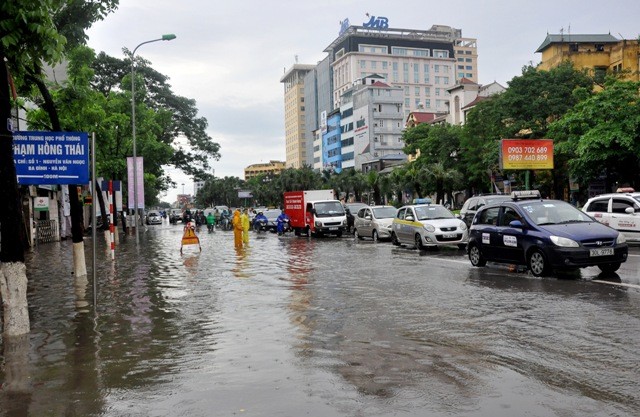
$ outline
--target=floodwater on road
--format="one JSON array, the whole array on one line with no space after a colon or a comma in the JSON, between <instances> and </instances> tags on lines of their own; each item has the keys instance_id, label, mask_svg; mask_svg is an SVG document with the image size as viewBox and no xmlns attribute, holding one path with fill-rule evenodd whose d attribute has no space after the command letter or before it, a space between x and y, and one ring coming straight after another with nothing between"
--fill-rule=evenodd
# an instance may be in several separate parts
<instances>
[{"instance_id":1,"label":"floodwater on road","mask_svg":"<svg viewBox=\"0 0 640 417\"><path fill-rule=\"evenodd\" d=\"M202 250L188 245L180 255L181 226L165 224L141 231L139 247L132 235L121 237L113 263L103 237L98 236L97 306L94 310L90 238L85 240L88 277L73 277L71 242L41 245L27 256L31 332L26 338L0 339L2 366L0 370L0 416L429 416L639 416L640 412L640 294L639 288L596 284L597 270L590 268L571 278L538 278L500 266L473 269L463 251L452 249L422 252L384 242L356 241L351 237L315 239L251 232L249 248L234 249L232 232L199 233ZM630 282L638 283L638 250L618 273Z\"/></svg>"}]
</instances>

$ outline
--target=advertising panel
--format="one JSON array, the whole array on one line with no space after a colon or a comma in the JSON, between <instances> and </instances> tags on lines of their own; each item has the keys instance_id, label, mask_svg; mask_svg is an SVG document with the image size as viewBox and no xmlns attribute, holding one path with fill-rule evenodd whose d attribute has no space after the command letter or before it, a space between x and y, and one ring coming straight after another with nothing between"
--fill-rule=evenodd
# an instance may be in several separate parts
<instances>
[{"instance_id":1,"label":"advertising panel","mask_svg":"<svg viewBox=\"0 0 640 417\"><path fill-rule=\"evenodd\" d=\"M136 177L137 185L137 203L138 209L145 209L144 198L144 184L143 157L137 157L136 169L137 169ZM129 209L135 209L134 190L134 170L133 157L127 157L128 193L127 203Z\"/></svg>"},{"instance_id":2,"label":"advertising panel","mask_svg":"<svg viewBox=\"0 0 640 417\"><path fill-rule=\"evenodd\" d=\"M554 169L553 156L553 140L547 139L503 139L501 142L501 157L500 159L501 169L510 170L525 170Z\"/></svg>"}]
</instances>

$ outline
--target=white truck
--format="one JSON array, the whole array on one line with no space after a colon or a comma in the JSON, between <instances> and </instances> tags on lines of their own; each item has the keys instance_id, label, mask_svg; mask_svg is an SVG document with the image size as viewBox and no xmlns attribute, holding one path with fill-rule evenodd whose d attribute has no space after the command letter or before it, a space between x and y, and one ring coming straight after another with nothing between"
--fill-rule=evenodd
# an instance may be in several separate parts
<instances>
[{"instance_id":1,"label":"white truck","mask_svg":"<svg viewBox=\"0 0 640 417\"><path fill-rule=\"evenodd\" d=\"M319 236L331 234L340 237L343 233L347 231L347 222L346 213L341 202L335 199L333 190L309 190L305 191L293 191L284 193L284 208L286 213L290 219L290 223L296 235L305 234L312 236Z\"/></svg>"}]
</instances>

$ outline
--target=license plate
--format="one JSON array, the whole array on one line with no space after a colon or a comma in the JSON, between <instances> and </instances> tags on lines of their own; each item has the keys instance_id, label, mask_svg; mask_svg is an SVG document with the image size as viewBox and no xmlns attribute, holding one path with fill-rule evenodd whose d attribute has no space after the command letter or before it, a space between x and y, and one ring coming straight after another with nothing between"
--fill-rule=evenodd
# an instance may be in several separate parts
<instances>
[{"instance_id":1,"label":"license plate","mask_svg":"<svg viewBox=\"0 0 640 417\"><path fill-rule=\"evenodd\" d=\"M329 230L332 231L336 231L339 229L336 227L330 227Z\"/></svg>"},{"instance_id":2,"label":"license plate","mask_svg":"<svg viewBox=\"0 0 640 417\"><path fill-rule=\"evenodd\" d=\"M443 238L455 238L456 236L456 234L443 234Z\"/></svg>"},{"instance_id":3,"label":"license plate","mask_svg":"<svg viewBox=\"0 0 640 417\"><path fill-rule=\"evenodd\" d=\"M612 248L601 248L597 249L590 249L590 257L605 256L613 255L614 253L614 249Z\"/></svg>"}]
</instances>

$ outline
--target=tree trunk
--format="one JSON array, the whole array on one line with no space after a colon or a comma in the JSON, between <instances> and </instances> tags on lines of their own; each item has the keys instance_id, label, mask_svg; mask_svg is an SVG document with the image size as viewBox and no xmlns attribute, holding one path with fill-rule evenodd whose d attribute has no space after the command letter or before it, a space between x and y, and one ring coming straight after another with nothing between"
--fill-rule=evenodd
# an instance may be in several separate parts
<instances>
[{"instance_id":1,"label":"tree trunk","mask_svg":"<svg viewBox=\"0 0 640 417\"><path fill-rule=\"evenodd\" d=\"M26 268L24 262L24 251L26 247L26 234L22 218L22 211L13 156L13 137L7 122L11 117L11 107L9 81L9 76L4 57L4 51L0 46L0 194L6 198L0 206L0 232L2 236L0 250L0 293L4 307L4 333L8 336L17 336L29 333L30 329L26 291L27 285Z\"/></svg>"},{"instance_id":2,"label":"tree trunk","mask_svg":"<svg viewBox=\"0 0 640 417\"><path fill-rule=\"evenodd\" d=\"M73 248L74 272L76 276L86 275L87 271L84 253L84 243L83 239L84 231L82 204L79 200L77 189L77 185L69 184L69 190L71 221L71 225ZM36 85L44 101L43 107L49 116L53 131L62 131L62 129L57 111L55 105L47 87L43 80L38 76L39 72L36 68L32 73L27 75L28 80Z\"/></svg>"}]
</instances>

